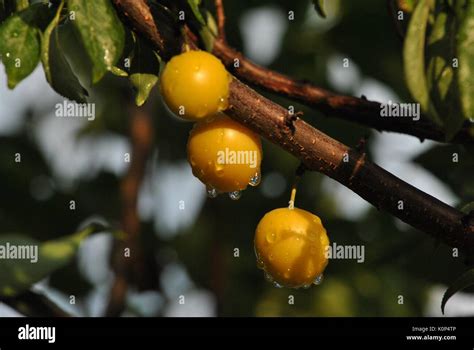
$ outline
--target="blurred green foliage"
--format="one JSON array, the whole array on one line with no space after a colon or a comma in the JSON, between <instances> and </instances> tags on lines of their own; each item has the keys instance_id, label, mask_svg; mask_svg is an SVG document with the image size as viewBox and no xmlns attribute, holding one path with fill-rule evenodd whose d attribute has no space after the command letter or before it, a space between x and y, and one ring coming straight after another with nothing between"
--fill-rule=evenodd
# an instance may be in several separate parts
<instances>
[{"instance_id":1,"label":"blurred green foliage","mask_svg":"<svg viewBox=\"0 0 474 350\"><path fill-rule=\"evenodd\" d=\"M15 296L29 289L31 285L54 273L57 270L65 266L75 257L78 248L82 241L92 233L94 230L89 228L77 233L55 240L40 243L33 239L21 235L13 234L3 234L0 238L0 246L4 247L2 260L2 268L0 271L1 295L9 297ZM23 256L27 258L20 260L18 256ZM7 257L14 253L11 259ZM22 245L21 251L18 247Z\"/></svg>"}]
</instances>

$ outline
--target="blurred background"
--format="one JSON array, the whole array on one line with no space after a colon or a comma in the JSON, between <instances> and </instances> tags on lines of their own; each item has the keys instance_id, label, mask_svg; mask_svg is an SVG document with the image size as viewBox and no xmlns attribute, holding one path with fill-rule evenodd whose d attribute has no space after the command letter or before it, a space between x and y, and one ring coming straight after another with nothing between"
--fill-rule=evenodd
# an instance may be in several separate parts
<instances>
[{"instance_id":1,"label":"blurred background","mask_svg":"<svg viewBox=\"0 0 474 350\"><path fill-rule=\"evenodd\" d=\"M365 261L332 260L326 269L323 283L306 290L278 289L264 279L262 271L257 268L253 247L254 230L261 217L270 210L287 205L297 160L273 145L264 141L263 180L259 187L246 190L240 200L232 201L226 196L208 199L203 185L193 176L186 160L185 145L191 125L169 116L156 88L147 108L152 111L155 134L154 149L139 196L139 214L142 222L141 237L151 272L147 272L148 287L129 290L124 316L440 316L441 297L450 282L465 269L463 257L453 257L452 249L441 245L424 233L417 232L397 219L377 210L342 185L318 173L306 173L298 189L297 206L320 216L333 243L365 246ZM19 233L44 241L70 234L94 219L117 227L121 221L120 182L129 165L123 157L132 150L128 134L129 119L130 88L125 80L110 75L90 91L97 108L95 120L55 117L55 104L64 101L47 85L41 67L13 91L7 90L6 77L2 67L0 76L0 233ZM256 62L300 79L307 79L332 90L383 102L410 101L402 76L401 44L389 17L385 0L327 0L328 19L320 18L308 0L240 0L226 2L228 42ZM292 105L305 113L305 119L334 138L354 147L362 136L369 135L368 152L371 159L411 184L451 205L460 206L474 199L473 160L452 164L451 155L465 150L391 133L380 133L343 121L326 117L305 107L276 96L269 97L285 106ZM109 231L92 235L83 243L75 260L34 287L74 316L100 316L104 314L114 276L109 264L113 238ZM447 316L474 314L474 295L459 292L446 305ZM20 315L17 311L0 302L0 316ZM79 52L74 67L80 73L88 68L81 65ZM22 153L21 165L13 161L16 152ZM76 200L76 210L69 210L69 200ZM349 68L342 67L344 58L349 58ZM288 11L294 11L294 20L288 20ZM70 305L70 295L76 296L76 304ZM75 50L73 41L68 49Z\"/></svg>"}]
</instances>

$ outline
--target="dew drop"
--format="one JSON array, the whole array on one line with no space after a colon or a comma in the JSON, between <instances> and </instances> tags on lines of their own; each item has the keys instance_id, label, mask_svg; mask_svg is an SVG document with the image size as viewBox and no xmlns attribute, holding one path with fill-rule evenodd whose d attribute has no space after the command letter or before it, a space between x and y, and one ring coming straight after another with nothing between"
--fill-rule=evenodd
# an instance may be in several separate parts
<instances>
[{"instance_id":1,"label":"dew drop","mask_svg":"<svg viewBox=\"0 0 474 350\"><path fill-rule=\"evenodd\" d=\"M227 99L226 99L222 97L219 99L218 106L218 110L222 111L223 110L227 109L228 107L228 103Z\"/></svg>"},{"instance_id":2,"label":"dew drop","mask_svg":"<svg viewBox=\"0 0 474 350\"><path fill-rule=\"evenodd\" d=\"M219 132L217 142L219 144L223 143L225 134L223 129L222 128Z\"/></svg>"},{"instance_id":3,"label":"dew drop","mask_svg":"<svg viewBox=\"0 0 474 350\"><path fill-rule=\"evenodd\" d=\"M274 282L273 278L270 274L265 271L264 272L264 277L266 281L270 282Z\"/></svg>"},{"instance_id":4,"label":"dew drop","mask_svg":"<svg viewBox=\"0 0 474 350\"><path fill-rule=\"evenodd\" d=\"M318 285L320 285L322 283L323 279L323 274L322 274L318 276L317 276L313 283L313 284Z\"/></svg>"},{"instance_id":5,"label":"dew drop","mask_svg":"<svg viewBox=\"0 0 474 350\"><path fill-rule=\"evenodd\" d=\"M276 236L275 232L268 232L266 235L266 241L269 243L274 243L276 240Z\"/></svg>"},{"instance_id":6,"label":"dew drop","mask_svg":"<svg viewBox=\"0 0 474 350\"><path fill-rule=\"evenodd\" d=\"M278 288L282 288L284 287L275 281L271 282L273 283L274 287Z\"/></svg>"},{"instance_id":7,"label":"dew drop","mask_svg":"<svg viewBox=\"0 0 474 350\"><path fill-rule=\"evenodd\" d=\"M211 187L207 187L207 194L209 198L216 198L218 196L218 192L215 188Z\"/></svg>"},{"instance_id":8,"label":"dew drop","mask_svg":"<svg viewBox=\"0 0 474 350\"><path fill-rule=\"evenodd\" d=\"M222 177L224 174L224 166L222 164L216 163L215 163L214 167L215 173L218 177Z\"/></svg>"},{"instance_id":9,"label":"dew drop","mask_svg":"<svg viewBox=\"0 0 474 350\"><path fill-rule=\"evenodd\" d=\"M261 181L261 177L259 173L257 172L256 174L252 176L249 182L249 185L254 187L259 185Z\"/></svg>"},{"instance_id":10,"label":"dew drop","mask_svg":"<svg viewBox=\"0 0 474 350\"><path fill-rule=\"evenodd\" d=\"M239 200L241 198L242 192L240 191L232 191L234 192L229 192L229 197L233 200Z\"/></svg>"}]
</instances>

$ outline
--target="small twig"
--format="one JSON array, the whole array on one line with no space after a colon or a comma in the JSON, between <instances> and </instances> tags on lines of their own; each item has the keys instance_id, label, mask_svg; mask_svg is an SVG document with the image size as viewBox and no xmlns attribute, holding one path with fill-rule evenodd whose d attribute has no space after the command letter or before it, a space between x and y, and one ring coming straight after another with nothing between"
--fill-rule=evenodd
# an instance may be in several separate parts
<instances>
[{"instance_id":1,"label":"small twig","mask_svg":"<svg viewBox=\"0 0 474 350\"><path fill-rule=\"evenodd\" d=\"M218 38L224 42L226 42L225 25L226 18L225 17L225 13L224 9L223 0L215 0L215 4L217 17L218 25Z\"/></svg>"},{"instance_id":2,"label":"small twig","mask_svg":"<svg viewBox=\"0 0 474 350\"><path fill-rule=\"evenodd\" d=\"M295 208L295 204L297 189L297 187L302 177L308 169L307 168L306 166L302 161L297 168L295 172L295 177L291 190L291 194L289 204L289 209L293 209Z\"/></svg>"}]
</instances>

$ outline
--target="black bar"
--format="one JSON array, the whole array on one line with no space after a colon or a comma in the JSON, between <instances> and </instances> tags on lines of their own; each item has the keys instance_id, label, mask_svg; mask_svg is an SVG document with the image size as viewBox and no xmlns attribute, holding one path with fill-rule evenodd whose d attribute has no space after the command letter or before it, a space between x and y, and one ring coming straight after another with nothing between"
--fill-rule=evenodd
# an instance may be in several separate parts
<instances>
[{"instance_id":1,"label":"black bar","mask_svg":"<svg viewBox=\"0 0 474 350\"><path fill-rule=\"evenodd\" d=\"M423 348L474 349L474 318L468 318L262 318L59 318L55 319L39 318L2 318L0 322L0 350L31 348L59 348L64 349L69 346L96 346L105 341L108 347L117 344L121 347L127 344L136 345L142 342L156 344L157 348L161 347L159 343L153 343L155 339L166 336L184 337L189 336L229 336L236 337L260 335L273 337L286 336L302 337L307 336L313 337L315 346L329 342L333 344L359 345L398 345L404 348ZM46 340L19 339L20 327L26 332L34 327L55 327L55 340L52 344ZM441 339L432 337L455 337L456 339ZM416 336L422 339L407 339ZM38 333L33 330L33 338Z\"/></svg>"}]
</instances>

